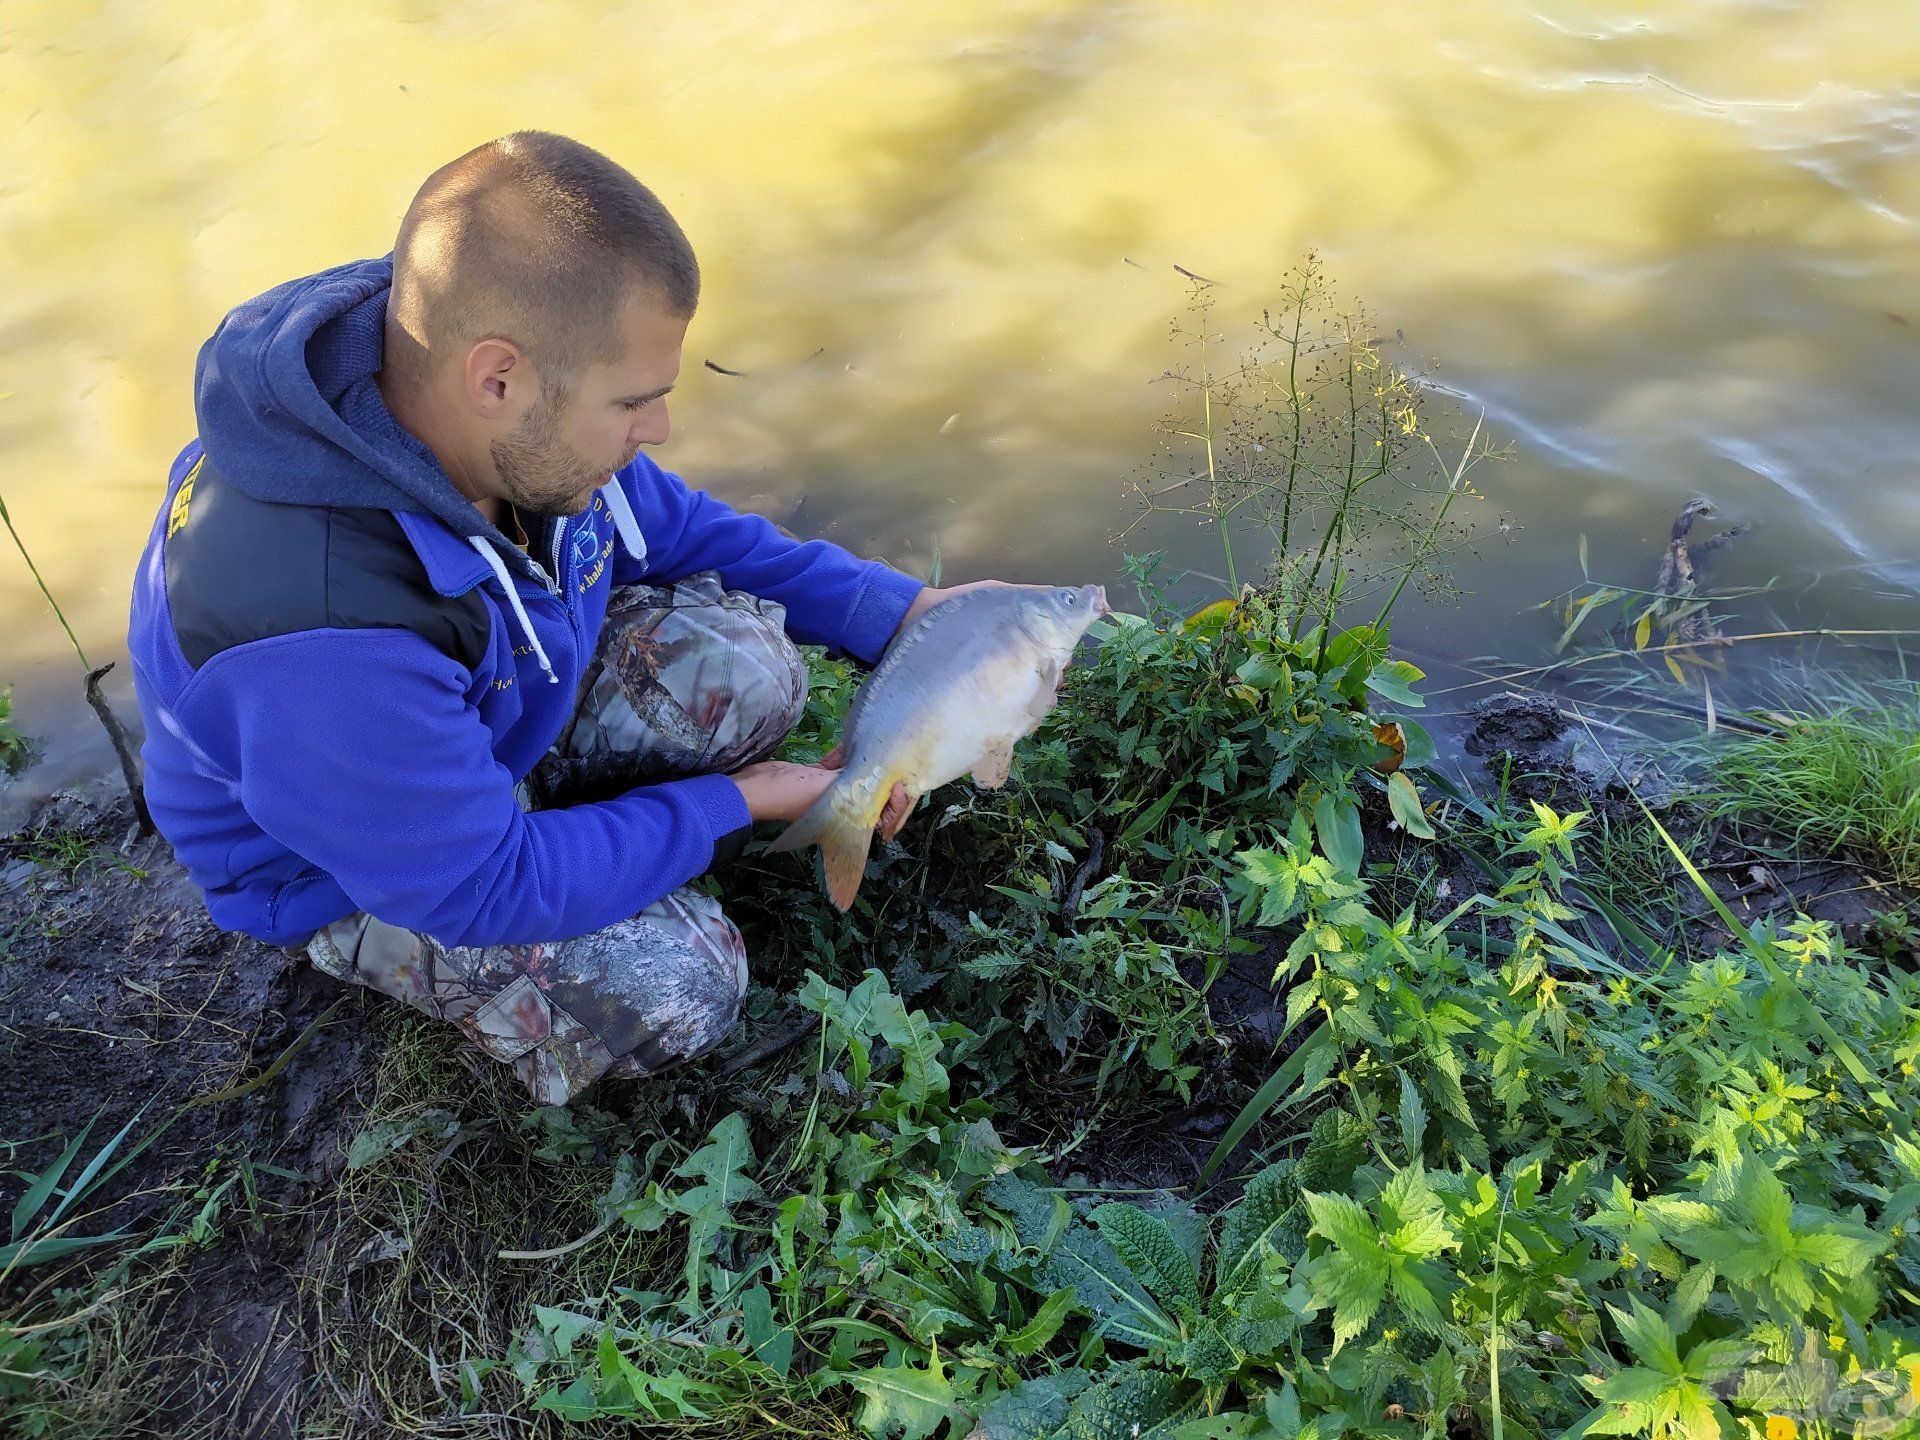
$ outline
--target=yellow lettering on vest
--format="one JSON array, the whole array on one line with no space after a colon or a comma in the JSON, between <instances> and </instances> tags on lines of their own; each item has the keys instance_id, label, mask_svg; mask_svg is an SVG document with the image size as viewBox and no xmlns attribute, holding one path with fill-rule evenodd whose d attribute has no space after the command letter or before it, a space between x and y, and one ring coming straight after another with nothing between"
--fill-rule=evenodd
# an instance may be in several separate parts
<instances>
[{"instance_id":1,"label":"yellow lettering on vest","mask_svg":"<svg viewBox=\"0 0 1920 1440\"><path fill-rule=\"evenodd\" d=\"M188 523L191 500L195 482L204 462L204 454L193 466L176 491L170 506L166 536L170 539Z\"/></svg>"}]
</instances>

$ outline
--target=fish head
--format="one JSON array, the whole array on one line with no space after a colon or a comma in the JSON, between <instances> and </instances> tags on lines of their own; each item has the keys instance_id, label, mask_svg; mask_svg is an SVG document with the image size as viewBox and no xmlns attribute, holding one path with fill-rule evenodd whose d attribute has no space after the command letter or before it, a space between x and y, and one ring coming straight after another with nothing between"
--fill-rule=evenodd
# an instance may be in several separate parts
<instances>
[{"instance_id":1,"label":"fish head","mask_svg":"<svg viewBox=\"0 0 1920 1440\"><path fill-rule=\"evenodd\" d=\"M1071 651L1093 622L1111 613L1103 585L1033 587L1024 607L1024 627L1039 640L1058 651Z\"/></svg>"}]
</instances>

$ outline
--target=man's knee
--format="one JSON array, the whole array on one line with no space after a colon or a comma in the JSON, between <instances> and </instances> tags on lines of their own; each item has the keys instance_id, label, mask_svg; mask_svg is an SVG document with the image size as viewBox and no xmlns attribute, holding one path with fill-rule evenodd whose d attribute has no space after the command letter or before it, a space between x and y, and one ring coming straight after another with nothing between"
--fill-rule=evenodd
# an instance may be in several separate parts
<instances>
[{"instance_id":1,"label":"man's knee","mask_svg":"<svg viewBox=\"0 0 1920 1440\"><path fill-rule=\"evenodd\" d=\"M784 630L785 609L776 602L723 588L716 572L704 572L670 586L627 586L613 595L580 714L560 748L569 759L628 756L641 773L651 775L728 772L771 755L801 715L807 691L806 664Z\"/></svg>"},{"instance_id":2,"label":"man's knee","mask_svg":"<svg viewBox=\"0 0 1920 1440\"><path fill-rule=\"evenodd\" d=\"M483 1052L512 1065L537 1101L564 1104L603 1075L649 1076L697 1056L720 1044L736 1024L747 983L746 951L740 933L711 896L683 888L627 920L561 943L453 948L361 914L349 917L314 936L307 951L314 964L337 978L393 996L436 1018L454 1022Z\"/></svg>"},{"instance_id":3,"label":"man's knee","mask_svg":"<svg viewBox=\"0 0 1920 1440\"><path fill-rule=\"evenodd\" d=\"M616 1062L615 1074L650 1075L701 1055L721 1043L737 1023L747 977L745 947L738 931L711 898L694 891L676 892L632 918L556 947L548 997L591 1034Z\"/></svg>"}]
</instances>

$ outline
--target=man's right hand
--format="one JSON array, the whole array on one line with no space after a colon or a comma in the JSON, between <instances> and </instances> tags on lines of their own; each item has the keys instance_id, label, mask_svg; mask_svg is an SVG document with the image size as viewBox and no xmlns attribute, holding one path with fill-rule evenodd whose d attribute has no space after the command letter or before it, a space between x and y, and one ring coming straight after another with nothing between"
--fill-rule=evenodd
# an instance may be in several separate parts
<instances>
[{"instance_id":1,"label":"man's right hand","mask_svg":"<svg viewBox=\"0 0 1920 1440\"><path fill-rule=\"evenodd\" d=\"M744 796L753 821L791 821L799 818L833 783L844 763L844 749L837 747L816 766L776 761L759 762L741 768L731 776ZM911 813L912 804L903 785L896 782L883 809L876 831L884 838L893 839Z\"/></svg>"},{"instance_id":2,"label":"man's right hand","mask_svg":"<svg viewBox=\"0 0 1920 1440\"><path fill-rule=\"evenodd\" d=\"M741 792L753 821L792 821L798 819L837 779L837 771L823 766L777 761L762 761L742 767L731 776Z\"/></svg>"}]
</instances>

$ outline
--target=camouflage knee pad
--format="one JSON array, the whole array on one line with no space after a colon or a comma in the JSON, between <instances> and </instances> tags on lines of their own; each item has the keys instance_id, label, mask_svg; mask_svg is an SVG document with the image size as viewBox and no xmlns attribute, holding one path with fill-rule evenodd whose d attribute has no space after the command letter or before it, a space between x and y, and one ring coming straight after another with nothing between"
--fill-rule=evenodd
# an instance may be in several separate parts
<instances>
[{"instance_id":1,"label":"camouflage knee pad","mask_svg":"<svg viewBox=\"0 0 1920 1440\"><path fill-rule=\"evenodd\" d=\"M802 712L807 691L806 665L784 630L784 606L745 593L725 591L717 572L707 571L667 586L634 585L614 592L575 717L528 781L529 796L540 809L610 798L646 781L702 773L728 773L772 755Z\"/></svg>"},{"instance_id":2,"label":"camouflage knee pad","mask_svg":"<svg viewBox=\"0 0 1920 1440\"><path fill-rule=\"evenodd\" d=\"M710 896L684 888L626 920L565 942L454 948L360 913L332 924L309 941L308 954L315 966L340 979L399 998L425 1014L457 1024L478 1048L513 1067L537 1102L564 1105L602 1075L648 1076L711 1049L732 1029L747 982L746 951L738 931Z\"/></svg>"}]
</instances>

